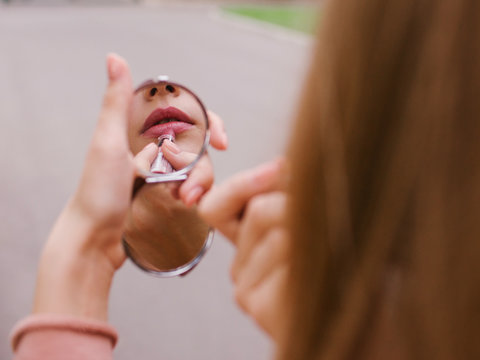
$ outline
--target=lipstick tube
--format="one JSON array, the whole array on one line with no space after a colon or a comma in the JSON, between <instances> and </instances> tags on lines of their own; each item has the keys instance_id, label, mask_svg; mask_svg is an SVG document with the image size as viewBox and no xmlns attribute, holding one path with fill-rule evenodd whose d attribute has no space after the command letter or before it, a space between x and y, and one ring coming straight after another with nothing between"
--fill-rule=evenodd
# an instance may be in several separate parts
<instances>
[{"instance_id":1,"label":"lipstick tube","mask_svg":"<svg viewBox=\"0 0 480 360\"><path fill-rule=\"evenodd\" d=\"M158 139L158 143L159 151L157 156L153 163L152 163L150 171L154 173L160 173L165 174L173 172L174 170L172 166L168 161L169 160L165 159L161 149L161 146L164 140L169 140L173 142L174 142L174 138L175 137L170 134L163 134L165 135L161 135Z\"/></svg>"}]
</instances>

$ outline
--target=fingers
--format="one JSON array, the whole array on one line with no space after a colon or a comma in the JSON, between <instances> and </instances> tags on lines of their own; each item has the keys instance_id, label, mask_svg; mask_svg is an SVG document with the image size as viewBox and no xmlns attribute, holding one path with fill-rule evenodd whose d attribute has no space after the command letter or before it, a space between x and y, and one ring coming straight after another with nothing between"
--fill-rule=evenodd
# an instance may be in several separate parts
<instances>
[{"instance_id":1,"label":"fingers","mask_svg":"<svg viewBox=\"0 0 480 360\"><path fill-rule=\"evenodd\" d=\"M169 140L165 140L162 144L161 148L164 155L166 159L167 159L174 169L180 170L191 164L197 157L199 155L192 153L187 152L181 150L176 144Z\"/></svg>"},{"instance_id":2,"label":"fingers","mask_svg":"<svg viewBox=\"0 0 480 360\"><path fill-rule=\"evenodd\" d=\"M179 189L179 196L186 206L189 207L196 203L205 192L212 186L214 178L213 166L208 156L204 155L196 164L186 180L182 184ZM175 169L179 170L189 165L194 161L195 161L198 155L183 151L174 143L166 139L162 145L162 150L165 157Z\"/></svg>"},{"instance_id":3,"label":"fingers","mask_svg":"<svg viewBox=\"0 0 480 360\"><path fill-rule=\"evenodd\" d=\"M237 254L232 265L232 276L234 280L245 264L251 257L252 250L258 246L258 242L272 229L285 226L287 201L285 193L281 192L276 192L263 195L259 195L249 202L244 216L243 221L238 233L237 244L238 249Z\"/></svg>"},{"instance_id":4,"label":"fingers","mask_svg":"<svg viewBox=\"0 0 480 360\"><path fill-rule=\"evenodd\" d=\"M209 110L207 112L210 124L210 131L211 135L210 140L210 144L215 148L219 150L226 150L228 146L228 138L226 133L224 129L224 124L222 119L215 113Z\"/></svg>"},{"instance_id":5,"label":"fingers","mask_svg":"<svg viewBox=\"0 0 480 360\"><path fill-rule=\"evenodd\" d=\"M270 335L274 341L278 341L282 336L285 329L287 318L285 314L287 310L285 298L287 294L288 274L288 266L284 264L275 268L259 285L254 288L246 290L241 288L235 288L235 298L240 307L252 317L264 331Z\"/></svg>"},{"instance_id":6,"label":"fingers","mask_svg":"<svg viewBox=\"0 0 480 360\"><path fill-rule=\"evenodd\" d=\"M158 153L158 147L155 143L150 143L145 146L142 150L135 155L134 160L135 165L137 169L144 172L148 172L150 170L152 162L154 161Z\"/></svg>"},{"instance_id":7,"label":"fingers","mask_svg":"<svg viewBox=\"0 0 480 360\"><path fill-rule=\"evenodd\" d=\"M180 186L179 193L180 197L185 204L185 205L189 207L198 202L198 201L205 192L211 188L214 180L214 173L213 166L210 159L207 155L204 155L195 166L184 183Z\"/></svg>"},{"instance_id":8,"label":"fingers","mask_svg":"<svg viewBox=\"0 0 480 360\"><path fill-rule=\"evenodd\" d=\"M289 245L287 231L285 228L277 227L268 232L256 246L252 250L246 260L239 266L234 274L232 266L232 278L238 288L246 291L256 286L260 283L278 266L287 262L289 249Z\"/></svg>"},{"instance_id":9,"label":"fingers","mask_svg":"<svg viewBox=\"0 0 480 360\"><path fill-rule=\"evenodd\" d=\"M283 160L279 159L271 162L241 173L235 175L219 186L213 189L203 197L199 207L200 214L210 225L216 228L232 241L235 239L239 223L246 205L249 200L254 196L266 192L280 190L283 186L281 177L283 164Z\"/></svg>"}]
</instances>

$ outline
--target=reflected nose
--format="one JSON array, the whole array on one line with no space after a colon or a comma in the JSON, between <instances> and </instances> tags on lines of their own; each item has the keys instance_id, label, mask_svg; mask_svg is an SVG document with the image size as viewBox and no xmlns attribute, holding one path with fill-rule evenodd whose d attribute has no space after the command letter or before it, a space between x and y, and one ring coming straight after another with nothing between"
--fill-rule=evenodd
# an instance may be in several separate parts
<instances>
[{"instance_id":1,"label":"reflected nose","mask_svg":"<svg viewBox=\"0 0 480 360\"><path fill-rule=\"evenodd\" d=\"M154 100L154 99L159 97L170 96L177 97L179 94L179 89L175 86L171 84L165 83L167 84L159 84L155 86L150 87L144 90L144 95L145 99L149 101Z\"/></svg>"}]
</instances>

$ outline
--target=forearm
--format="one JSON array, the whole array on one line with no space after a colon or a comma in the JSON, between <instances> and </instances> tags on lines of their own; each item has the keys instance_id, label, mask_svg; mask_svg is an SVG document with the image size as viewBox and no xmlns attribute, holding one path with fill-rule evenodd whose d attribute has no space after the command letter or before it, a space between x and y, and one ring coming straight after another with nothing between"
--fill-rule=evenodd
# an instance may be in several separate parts
<instances>
[{"instance_id":1,"label":"forearm","mask_svg":"<svg viewBox=\"0 0 480 360\"><path fill-rule=\"evenodd\" d=\"M99 251L88 244L95 242L119 248L118 239L120 235L117 229L96 229L93 223L79 212L69 203L58 219L50 235L40 259L33 309L33 313L65 314L106 321L109 293L114 273L118 264L113 264L103 251ZM120 249L114 251L123 251Z\"/></svg>"},{"instance_id":2,"label":"forearm","mask_svg":"<svg viewBox=\"0 0 480 360\"><path fill-rule=\"evenodd\" d=\"M117 338L116 331L106 323L108 312L108 301L110 288L116 267L105 253L88 244L99 243L107 245L118 243L118 231L115 227L98 229L88 217L79 212L75 205L70 201L62 212L53 228L40 259L33 308L33 314L18 323L12 333L12 347L15 353L15 359L29 360L46 359L99 359L106 360L112 358L112 350Z\"/></svg>"}]
</instances>

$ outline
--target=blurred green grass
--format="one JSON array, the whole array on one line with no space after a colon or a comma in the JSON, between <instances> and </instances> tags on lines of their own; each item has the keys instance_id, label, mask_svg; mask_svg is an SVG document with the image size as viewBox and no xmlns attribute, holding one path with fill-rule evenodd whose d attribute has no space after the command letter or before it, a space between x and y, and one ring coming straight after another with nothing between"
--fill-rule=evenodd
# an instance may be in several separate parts
<instances>
[{"instance_id":1,"label":"blurred green grass","mask_svg":"<svg viewBox=\"0 0 480 360\"><path fill-rule=\"evenodd\" d=\"M314 34L319 19L319 11L317 7L313 6L284 6L264 5L260 6L252 5L240 5L236 6L223 6L222 10L228 13L247 17L285 27L291 29L309 34Z\"/></svg>"}]
</instances>

